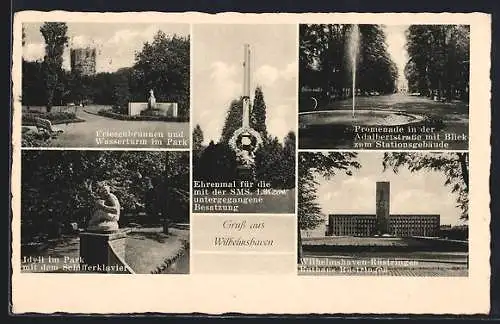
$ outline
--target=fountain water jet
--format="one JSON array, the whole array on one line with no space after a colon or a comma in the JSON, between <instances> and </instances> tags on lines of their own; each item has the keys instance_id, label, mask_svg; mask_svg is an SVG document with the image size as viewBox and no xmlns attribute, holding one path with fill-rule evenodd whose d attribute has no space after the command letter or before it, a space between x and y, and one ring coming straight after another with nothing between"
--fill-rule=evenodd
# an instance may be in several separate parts
<instances>
[{"instance_id":1,"label":"fountain water jet","mask_svg":"<svg viewBox=\"0 0 500 324\"><path fill-rule=\"evenodd\" d=\"M356 86L357 61L359 51L360 41L360 37L359 26L355 23L350 30L348 41L348 53L350 58L352 77L352 118L355 119L355 108Z\"/></svg>"}]
</instances>

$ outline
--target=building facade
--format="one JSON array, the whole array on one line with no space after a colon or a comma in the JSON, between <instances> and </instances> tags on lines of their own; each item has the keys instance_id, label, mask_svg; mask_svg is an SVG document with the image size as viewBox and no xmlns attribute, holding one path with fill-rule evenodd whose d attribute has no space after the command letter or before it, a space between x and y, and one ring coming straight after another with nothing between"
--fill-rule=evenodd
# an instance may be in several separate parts
<instances>
[{"instance_id":1,"label":"building facade","mask_svg":"<svg viewBox=\"0 0 500 324\"><path fill-rule=\"evenodd\" d=\"M96 74L96 49L88 47L86 48L79 48L71 49L70 53L71 63L71 71L80 75L90 76Z\"/></svg>"},{"instance_id":2,"label":"building facade","mask_svg":"<svg viewBox=\"0 0 500 324\"><path fill-rule=\"evenodd\" d=\"M436 214L389 214L390 198L390 186L389 182L377 182L376 189L376 214L330 214L327 226L326 235L345 236L370 236L387 234L400 237L421 236L439 236L440 230L440 215Z\"/></svg>"},{"instance_id":3,"label":"building facade","mask_svg":"<svg viewBox=\"0 0 500 324\"><path fill-rule=\"evenodd\" d=\"M439 236L440 228L440 215L434 215L402 214L397 215L390 215L389 234L401 237L418 236L432 236L434 237Z\"/></svg>"},{"instance_id":4,"label":"building facade","mask_svg":"<svg viewBox=\"0 0 500 324\"><path fill-rule=\"evenodd\" d=\"M327 227L327 231L326 235L347 236L372 236L376 234L377 222L376 215L358 214L336 214L332 215L329 215L329 222Z\"/></svg>"}]
</instances>

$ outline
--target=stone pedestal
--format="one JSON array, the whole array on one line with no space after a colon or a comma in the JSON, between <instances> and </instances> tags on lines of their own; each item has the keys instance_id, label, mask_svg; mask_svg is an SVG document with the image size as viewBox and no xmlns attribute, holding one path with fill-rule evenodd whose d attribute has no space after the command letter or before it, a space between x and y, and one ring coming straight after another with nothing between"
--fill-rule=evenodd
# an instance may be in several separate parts
<instances>
[{"instance_id":1,"label":"stone pedestal","mask_svg":"<svg viewBox=\"0 0 500 324\"><path fill-rule=\"evenodd\" d=\"M239 166L237 167L238 179L240 180L244 180L253 182L254 180L255 182L255 172L254 168L250 168L243 166Z\"/></svg>"},{"instance_id":2,"label":"stone pedestal","mask_svg":"<svg viewBox=\"0 0 500 324\"><path fill-rule=\"evenodd\" d=\"M129 230L124 229L120 229L116 231L107 233L95 232L84 232L80 234L80 256L83 260L81 267L84 272L119 273L128 273L127 265L122 262L125 258L126 237ZM89 268L93 270L88 271Z\"/></svg>"}]
</instances>

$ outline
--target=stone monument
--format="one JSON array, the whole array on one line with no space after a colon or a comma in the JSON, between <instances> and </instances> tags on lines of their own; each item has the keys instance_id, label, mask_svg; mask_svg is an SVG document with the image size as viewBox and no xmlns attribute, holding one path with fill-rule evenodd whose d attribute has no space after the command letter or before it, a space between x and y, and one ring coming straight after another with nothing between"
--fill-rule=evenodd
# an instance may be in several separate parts
<instances>
[{"instance_id":1,"label":"stone monument","mask_svg":"<svg viewBox=\"0 0 500 324\"><path fill-rule=\"evenodd\" d=\"M148 109L155 109L156 107L156 99L154 95L153 89L150 89L149 93L150 93L148 100Z\"/></svg>"},{"instance_id":2,"label":"stone monument","mask_svg":"<svg viewBox=\"0 0 500 324\"><path fill-rule=\"evenodd\" d=\"M235 131L229 142L230 146L236 154L238 173L240 179L253 181L255 177L255 152L262 144L262 140L260 135L257 131L250 127L250 54L250 46L247 44L244 45L244 60L243 65L244 71L243 90L243 94L242 98L243 102L242 119L242 126Z\"/></svg>"},{"instance_id":3,"label":"stone monument","mask_svg":"<svg viewBox=\"0 0 500 324\"><path fill-rule=\"evenodd\" d=\"M80 233L80 255L87 267L96 266L96 272L116 272L120 273L122 271L116 271L117 267L108 267L115 270L106 270L106 266L121 266L123 269L128 267L124 261L125 255L126 239L128 231L124 229L120 229L118 223L120 216L120 204L118 199L111 191L110 187L105 181L97 182L95 193L90 186L91 195L94 199L94 209L85 232Z\"/></svg>"},{"instance_id":4,"label":"stone monument","mask_svg":"<svg viewBox=\"0 0 500 324\"><path fill-rule=\"evenodd\" d=\"M110 232L117 231L119 227L118 223L120 215L120 204L116 196L110 191L110 187L104 182L99 182L97 185L97 189L95 194L93 194L94 198L94 207L95 209L89 222L87 228L88 231L97 232Z\"/></svg>"},{"instance_id":5,"label":"stone monument","mask_svg":"<svg viewBox=\"0 0 500 324\"><path fill-rule=\"evenodd\" d=\"M128 116L136 116L140 115L147 114L155 116L160 116L176 118L178 117L178 102L157 102L154 93L153 89L149 89L149 96L146 102L128 102Z\"/></svg>"}]
</instances>

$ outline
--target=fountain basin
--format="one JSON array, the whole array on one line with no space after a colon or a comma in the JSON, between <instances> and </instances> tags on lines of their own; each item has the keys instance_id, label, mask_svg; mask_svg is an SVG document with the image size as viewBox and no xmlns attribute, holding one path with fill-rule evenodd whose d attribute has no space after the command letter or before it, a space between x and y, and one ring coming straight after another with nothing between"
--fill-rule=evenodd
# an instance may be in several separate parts
<instances>
[{"instance_id":1,"label":"fountain basin","mask_svg":"<svg viewBox=\"0 0 500 324\"><path fill-rule=\"evenodd\" d=\"M365 127L382 126L389 128L393 127L411 125L417 126L425 123L426 117L420 115L397 111L385 110L372 110L364 109L355 111L353 118L352 110L339 110L317 111L299 113L299 144L300 148L354 148L354 127L357 126Z\"/></svg>"},{"instance_id":2,"label":"fountain basin","mask_svg":"<svg viewBox=\"0 0 500 324\"><path fill-rule=\"evenodd\" d=\"M299 113L299 129L305 129L317 126L331 126L335 125L346 126L351 126L355 125L364 126L400 126L423 121L424 117L419 115L404 113L404 112L381 110L356 110L353 118L351 110L335 110L331 111L319 111Z\"/></svg>"}]
</instances>

